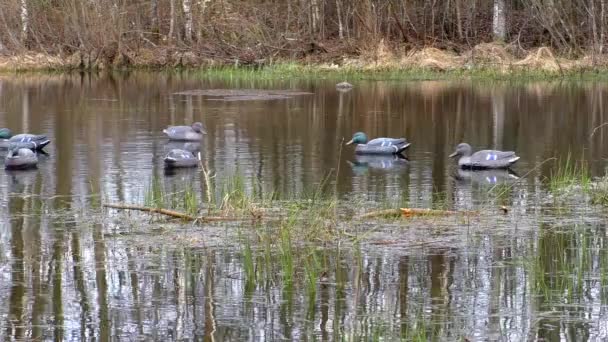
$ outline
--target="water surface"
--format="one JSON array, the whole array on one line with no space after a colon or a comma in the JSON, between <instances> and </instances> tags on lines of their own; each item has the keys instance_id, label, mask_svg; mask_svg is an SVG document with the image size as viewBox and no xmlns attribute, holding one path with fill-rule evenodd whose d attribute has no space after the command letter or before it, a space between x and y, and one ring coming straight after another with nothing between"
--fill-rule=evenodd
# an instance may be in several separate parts
<instances>
[{"instance_id":1,"label":"water surface","mask_svg":"<svg viewBox=\"0 0 608 342\"><path fill-rule=\"evenodd\" d=\"M187 74L133 73L90 75L21 75L0 77L0 125L16 132L44 133L52 140L36 171L0 173L0 330L5 339L79 340L84 339L203 339L298 340L343 338L349 340L390 338L457 340L531 339L576 340L608 338L606 314L606 228L601 209L585 206L570 208L568 220L545 215L547 180L567 157L587 164L593 176L603 176L606 165L608 126L593 130L608 121L604 103L608 90L605 83L579 82L501 83L464 81L458 82L358 81L351 92L336 92L334 81L206 79ZM346 251L332 246L315 251L327 274L320 279L314 296L307 295L301 276L292 288L275 278L252 285L244 281L243 249L220 239L233 236L230 225L217 230L218 242L202 241L194 247L177 247L156 230L134 232L121 218L90 219L91 211L100 201L142 203L153 179L160 179L164 188L176 191L190 185L204 201L205 183L196 169L166 174L161 158L172 146L160 131L168 125L179 125L201 120L209 132L200 148L205 167L215 173L214 183L236 173L243 174L248 192L272 192L284 197L325 186L336 190L341 199L413 206L467 209L496 204L514 208L508 216L496 220L497 233L488 222L473 233L458 223L445 229L432 224L430 232L448 243L413 248L411 240L387 244L372 241ZM521 159L513 170L524 178L516 182L505 172L476 173L458 172L447 156L463 140L478 148L516 150ZM340 146L357 130L371 136L407 137L412 143L407 161L384 158L355 158L352 147ZM223 101L205 96L176 94L193 89L276 89L305 91L312 94L268 101ZM497 181L510 184L507 193L497 197L487 192ZM385 227L383 242L389 232L413 228L405 221ZM186 227L177 234L186 241L193 233ZM273 259L272 273L280 274L279 260Z\"/></svg>"}]
</instances>

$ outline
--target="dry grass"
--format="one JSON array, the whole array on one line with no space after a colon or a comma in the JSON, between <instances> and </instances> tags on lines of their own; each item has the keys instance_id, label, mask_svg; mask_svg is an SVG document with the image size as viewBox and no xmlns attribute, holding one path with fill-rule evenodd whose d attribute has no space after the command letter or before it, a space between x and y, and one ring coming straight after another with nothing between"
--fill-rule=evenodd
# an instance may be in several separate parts
<instances>
[{"instance_id":1,"label":"dry grass","mask_svg":"<svg viewBox=\"0 0 608 342\"><path fill-rule=\"evenodd\" d=\"M311 64L321 70L343 70L362 71L411 69L438 72L478 69L491 70L503 74L514 72L528 71L559 75L566 72L604 69L608 68L608 55L587 55L575 60L558 57L549 47L541 47L529 52L519 60L511 52L511 46L498 43L483 43L460 55L452 52L431 47L411 50L404 54L396 53L383 39L368 49L363 49L358 57L343 56L340 63L331 56L326 56L330 62L323 63L323 56L318 57L321 62ZM0 71L45 70L96 69L105 69L131 67L140 68L168 68L181 67L192 68L231 65L225 61L202 56L193 51L181 51L165 48L153 49L143 48L136 51L111 55L104 54L103 51L93 51L89 53L78 52L69 56L63 56L38 53L29 53L18 55L0 56Z\"/></svg>"},{"instance_id":2,"label":"dry grass","mask_svg":"<svg viewBox=\"0 0 608 342\"><path fill-rule=\"evenodd\" d=\"M453 53L435 48L424 48L424 49L412 51L399 61L400 66L405 67L412 67L428 69L436 71L447 71L464 67L463 58Z\"/></svg>"},{"instance_id":3,"label":"dry grass","mask_svg":"<svg viewBox=\"0 0 608 342\"><path fill-rule=\"evenodd\" d=\"M516 59L509 51L508 46L498 43L483 43L476 46L463 54L467 66L496 68L503 71L508 69Z\"/></svg>"}]
</instances>

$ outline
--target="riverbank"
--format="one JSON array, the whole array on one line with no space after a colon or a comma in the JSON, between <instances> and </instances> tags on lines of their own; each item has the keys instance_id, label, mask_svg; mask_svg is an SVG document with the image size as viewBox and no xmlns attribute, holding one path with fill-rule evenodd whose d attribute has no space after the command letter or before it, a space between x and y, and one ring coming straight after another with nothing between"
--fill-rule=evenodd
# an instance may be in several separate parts
<instances>
[{"instance_id":1,"label":"riverbank","mask_svg":"<svg viewBox=\"0 0 608 342\"><path fill-rule=\"evenodd\" d=\"M542 47L529 51L525 54L513 52L510 46L496 43L480 44L460 55L449 51L430 48L406 51L394 51L389 49L381 42L374 50L355 56L337 56L321 53L294 60L278 59L274 60L266 59L246 62L238 60L221 60L206 58L191 51L173 51L169 49L155 50L141 49L130 53L108 54L102 52L78 53L68 56L51 55L42 53L29 53L6 56L0 56L0 72L10 73L15 72L49 71L56 72L147 69L148 70L192 70L206 74L228 74L232 76L283 77L316 77L398 79L445 79L465 77L497 79L526 78L535 79L573 77L594 78L608 76L608 55L588 55L574 60L557 56L548 47Z\"/></svg>"}]
</instances>

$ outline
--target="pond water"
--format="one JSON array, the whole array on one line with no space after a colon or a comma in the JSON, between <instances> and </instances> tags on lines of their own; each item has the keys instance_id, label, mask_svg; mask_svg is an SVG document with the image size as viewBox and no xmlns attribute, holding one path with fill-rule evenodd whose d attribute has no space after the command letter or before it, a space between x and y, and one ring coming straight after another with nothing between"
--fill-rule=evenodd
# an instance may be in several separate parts
<instances>
[{"instance_id":1,"label":"pond water","mask_svg":"<svg viewBox=\"0 0 608 342\"><path fill-rule=\"evenodd\" d=\"M0 334L7 340L155 339L160 340L373 340L398 338L416 340L599 340L608 338L608 259L605 210L582 202L556 208L546 200L549 181L561 164L583 161L592 176L604 176L608 151L608 113L603 105L608 98L608 84L590 82L358 81L350 92L336 92L334 80L210 79L191 74L132 73L89 75L17 75L0 77L0 127L46 135L52 140L35 171L0 171ZM242 247L234 243L234 225L216 225L213 239L193 244L182 243L197 236L191 226L177 228L177 242L168 240L161 228L135 230L127 217L93 210L102 202L143 203L151 183L157 179L168 192L191 187L202 202L206 185L197 169L168 173L163 168L162 156L172 147L161 131L167 127L201 120L208 133L200 148L205 167L213 172L215 184L236 173L243 176L246 192L270 192L285 198L327 186L344 201L379 203L422 208L476 209L502 205L511 207L509 214L471 230L470 222L435 223L410 226L407 221L386 223L377 238L344 247L338 244L320 244L312 254L323 270L312 293L306 290L304 270L297 264L293 284L271 275L252 283L244 276L247 261ZM514 168L519 180L507 172L461 173L447 156L464 140L476 148L515 150L521 158ZM406 160L355 157L352 146L341 146L357 130L371 136L406 137L411 143ZM246 97L229 99L191 91L201 89L255 89L300 91L263 100ZM431 234L444 243L389 242L402 230L416 230L413 235ZM276 250L254 265L268 268L265 274L282 274L280 253ZM505 195L492 193L496 182L510 184ZM255 261L266 253L253 246ZM358 230L373 228L357 222ZM302 246L293 253L307 253Z\"/></svg>"}]
</instances>

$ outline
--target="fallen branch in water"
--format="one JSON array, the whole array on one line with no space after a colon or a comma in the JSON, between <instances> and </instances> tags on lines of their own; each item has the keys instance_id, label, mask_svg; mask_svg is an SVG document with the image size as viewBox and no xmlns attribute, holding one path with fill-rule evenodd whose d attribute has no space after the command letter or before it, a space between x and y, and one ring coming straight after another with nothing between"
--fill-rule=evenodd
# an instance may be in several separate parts
<instances>
[{"instance_id":1,"label":"fallen branch in water","mask_svg":"<svg viewBox=\"0 0 608 342\"><path fill-rule=\"evenodd\" d=\"M375 211L358 216L359 219L373 218L382 217L386 218L393 217L398 217L401 215L401 211L398 209L387 209L383 210Z\"/></svg>"},{"instance_id":2,"label":"fallen branch in water","mask_svg":"<svg viewBox=\"0 0 608 342\"><path fill-rule=\"evenodd\" d=\"M247 218L239 217L211 216L201 216L197 217L181 212L160 208L149 207L119 203L107 203L102 205L104 207L118 209L131 210L144 211L146 212L157 213L176 218L189 221L200 221L204 222L217 221L233 221L244 220Z\"/></svg>"},{"instance_id":3,"label":"fallen branch in water","mask_svg":"<svg viewBox=\"0 0 608 342\"><path fill-rule=\"evenodd\" d=\"M473 214L476 212L470 211L460 211L438 210L433 209L413 208L402 208L398 209L389 209L376 211L364 214L357 217L360 219L381 217L390 218L390 217L395 218L401 216L405 217L420 216L442 216L462 214Z\"/></svg>"}]
</instances>

